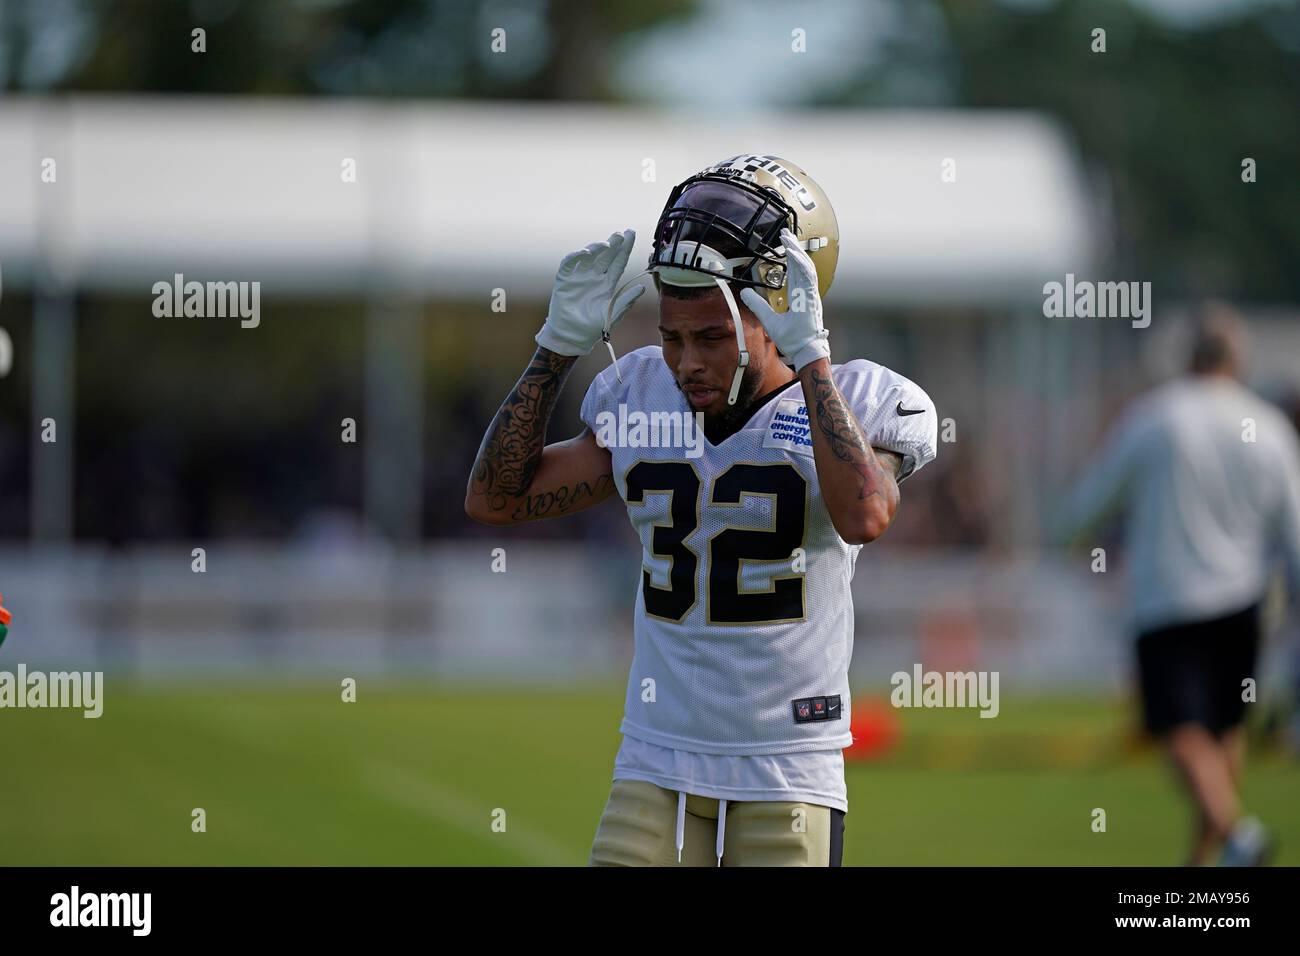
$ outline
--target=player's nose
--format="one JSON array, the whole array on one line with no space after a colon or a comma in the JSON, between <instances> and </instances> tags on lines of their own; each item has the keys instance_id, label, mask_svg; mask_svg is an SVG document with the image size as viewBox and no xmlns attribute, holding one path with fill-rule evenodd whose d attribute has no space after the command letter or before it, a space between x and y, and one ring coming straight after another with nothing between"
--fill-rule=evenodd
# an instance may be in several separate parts
<instances>
[{"instance_id":1,"label":"player's nose","mask_svg":"<svg viewBox=\"0 0 1300 956\"><path fill-rule=\"evenodd\" d=\"M706 369L703 349L688 342L683 346L678 366L679 377L689 378L698 374Z\"/></svg>"}]
</instances>

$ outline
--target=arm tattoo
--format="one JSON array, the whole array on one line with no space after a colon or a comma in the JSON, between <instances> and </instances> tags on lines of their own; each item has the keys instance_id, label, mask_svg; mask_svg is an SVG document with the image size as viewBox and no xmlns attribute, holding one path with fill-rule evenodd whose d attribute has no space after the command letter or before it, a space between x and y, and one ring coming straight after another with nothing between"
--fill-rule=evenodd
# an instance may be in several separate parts
<instances>
[{"instance_id":1,"label":"arm tattoo","mask_svg":"<svg viewBox=\"0 0 1300 956\"><path fill-rule=\"evenodd\" d=\"M497 512L511 510L515 518L539 517L551 514L562 514L604 487L603 480L612 481L612 475L601 476L594 489L586 482L530 497L526 495L541 462L547 427L562 386L576 360L539 348L525 371L503 403L484 438L474 465L471 482L472 494L483 496L491 510Z\"/></svg>"},{"instance_id":2,"label":"arm tattoo","mask_svg":"<svg viewBox=\"0 0 1300 956\"><path fill-rule=\"evenodd\" d=\"M859 501L874 496L884 496L889 484L889 476L863 435L860 424L847 407L842 396L829 375L823 375L815 368L811 373L814 390L815 414L818 426L836 458L849 464L860 475Z\"/></svg>"},{"instance_id":3,"label":"arm tattoo","mask_svg":"<svg viewBox=\"0 0 1300 956\"><path fill-rule=\"evenodd\" d=\"M611 472L600 476L593 484L582 480L571 486L567 485L560 486L554 490L515 499L517 505L512 514L512 520L520 521L564 514L594 496L605 497L613 490L613 477Z\"/></svg>"}]
</instances>

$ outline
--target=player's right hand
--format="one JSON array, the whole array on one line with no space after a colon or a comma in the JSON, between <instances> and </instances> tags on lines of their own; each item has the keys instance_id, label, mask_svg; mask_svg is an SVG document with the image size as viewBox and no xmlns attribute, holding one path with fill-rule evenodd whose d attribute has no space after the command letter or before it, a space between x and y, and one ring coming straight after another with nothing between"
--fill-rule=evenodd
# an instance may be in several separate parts
<instances>
[{"instance_id":1,"label":"player's right hand","mask_svg":"<svg viewBox=\"0 0 1300 956\"><path fill-rule=\"evenodd\" d=\"M797 237L786 227L781 233L786 265L786 286L789 305L785 313L777 313L762 295L749 287L741 292L741 300L755 314L778 349L794 366L796 372L817 359L830 359L829 339L822 320L822 305L816 268L809 255L799 246Z\"/></svg>"},{"instance_id":2,"label":"player's right hand","mask_svg":"<svg viewBox=\"0 0 1300 956\"><path fill-rule=\"evenodd\" d=\"M607 308L623 274L636 238L634 230L628 229L611 235L608 240L593 243L564 257L557 273L546 322L535 338L538 344L560 355L573 356L587 355L603 335ZM626 313L645 290L644 284L626 291L614 305L610 320L611 329Z\"/></svg>"}]
</instances>

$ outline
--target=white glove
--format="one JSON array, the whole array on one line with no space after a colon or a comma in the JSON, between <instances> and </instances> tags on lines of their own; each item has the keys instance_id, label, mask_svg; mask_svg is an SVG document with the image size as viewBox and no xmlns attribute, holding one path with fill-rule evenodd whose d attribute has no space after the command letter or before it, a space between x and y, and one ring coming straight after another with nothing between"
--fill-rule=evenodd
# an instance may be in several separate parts
<instances>
[{"instance_id":1,"label":"white glove","mask_svg":"<svg viewBox=\"0 0 1300 956\"><path fill-rule=\"evenodd\" d=\"M555 353L568 356L586 355L602 337L607 308L626 266L636 238L634 230L628 229L611 235L607 241L596 242L563 258L557 273L545 324L536 336L537 343ZM614 305L610 320L611 329L626 313L645 290L644 285L639 285L624 293Z\"/></svg>"},{"instance_id":2,"label":"white glove","mask_svg":"<svg viewBox=\"0 0 1300 956\"><path fill-rule=\"evenodd\" d=\"M750 287L741 292L741 300L757 317L781 353L793 363L796 371L821 358L830 359L828 333L822 324L822 309L815 266L804 250L800 248L797 238L787 229L783 229L781 235L786 261L786 282L788 309L784 314L776 312L761 293Z\"/></svg>"}]
</instances>

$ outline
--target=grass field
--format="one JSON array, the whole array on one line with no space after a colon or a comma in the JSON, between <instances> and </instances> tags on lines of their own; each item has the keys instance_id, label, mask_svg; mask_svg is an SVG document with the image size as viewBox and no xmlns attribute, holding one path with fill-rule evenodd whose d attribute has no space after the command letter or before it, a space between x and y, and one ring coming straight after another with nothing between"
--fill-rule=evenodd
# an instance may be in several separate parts
<instances>
[{"instance_id":1,"label":"grass field","mask_svg":"<svg viewBox=\"0 0 1300 956\"><path fill-rule=\"evenodd\" d=\"M357 704L340 703L337 686L182 687L145 689L108 681L102 719L84 719L78 710L0 710L0 863L10 865L583 865L608 791L622 703L622 687L514 690L361 683ZM883 760L850 765L845 864L1072 865L1164 865L1179 861L1190 817L1157 753L1127 743L1128 711L1123 703L1075 699L1020 700L1004 692L1000 717L981 721L973 711L900 711L902 740ZM1245 797L1281 840L1280 864L1300 865L1300 765L1268 752L1250 762ZM207 833L191 833L191 811L200 806L207 812ZM1106 809L1107 833L1091 832L1091 812ZM505 810L506 832L492 832L492 813Z\"/></svg>"}]
</instances>

